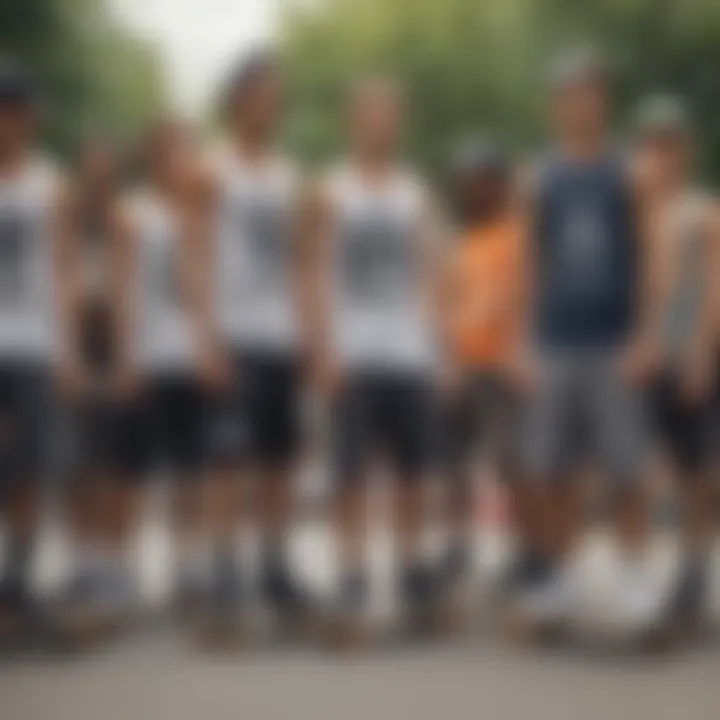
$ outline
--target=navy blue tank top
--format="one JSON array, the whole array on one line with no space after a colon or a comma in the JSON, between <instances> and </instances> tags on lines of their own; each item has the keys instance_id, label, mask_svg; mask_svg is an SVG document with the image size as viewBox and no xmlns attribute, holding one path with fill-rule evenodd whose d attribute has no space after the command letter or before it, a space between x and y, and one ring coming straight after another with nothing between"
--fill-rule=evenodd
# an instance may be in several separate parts
<instances>
[{"instance_id":1,"label":"navy blue tank top","mask_svg":"<svg viewBox=\"0 0 720 720\"><path fill-rule=\"evenodd\" d=\"M625 341L634 321L637 290L637 232L632 188L624 168L618 158L609 155L590 163L578 163L557 157L546 165L541 176L536 197L533 237L536 266L536 332L541 346L553 349L579 349L617 346Z\"/></svg>"}]
</instances>

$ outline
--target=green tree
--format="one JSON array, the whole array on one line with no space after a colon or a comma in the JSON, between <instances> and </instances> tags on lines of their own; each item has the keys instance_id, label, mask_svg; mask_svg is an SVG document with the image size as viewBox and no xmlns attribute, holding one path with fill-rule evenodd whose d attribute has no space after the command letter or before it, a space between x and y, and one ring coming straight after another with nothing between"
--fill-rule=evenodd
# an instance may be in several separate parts
<instances>
[{"instance_id":1,"label":"green tree","mask_svg":"<svg viewBox=\"0 0 720 720\"><path fill-rule=\"evenodd\" d=\"M532 146L543 135L542 78L549 57L561 48L582 42L596 43L612 63L617 82L618 116L620 130L630 105L644 92L661 89L681 93L689 100L702 140L704 169L720 177L720 77L715 69L720 66L720 4L713 0L582 0L504 0L500 3L469 0L331 0L310 4L286 2L281 43L291 87L300 100L289 128L290 141L306 158L320 159L337 150L342 140L342 95L353 78L362 73L381 71L393 74L407 87L412 106L410 151L417 160L436 173L442 168L450 145L465 133L487 130L498 133L518 149Z\"/></svg>"},{"instance_id":2,"label":"green tree","mask_svg":"<svg viewBox=\"0 0 720 720\"><path fill-rule=\"evenodd\" d=\"M116 132L131 133L163 103L164 95L159 64L152 47L130 34L121 26L104 0L4 0L0 6L0 54L25 65L35 74L48 98L49 116L46 126L49 144L62 154L70 151L85 130L101 127Z\"/></svg>"}]
</instances>

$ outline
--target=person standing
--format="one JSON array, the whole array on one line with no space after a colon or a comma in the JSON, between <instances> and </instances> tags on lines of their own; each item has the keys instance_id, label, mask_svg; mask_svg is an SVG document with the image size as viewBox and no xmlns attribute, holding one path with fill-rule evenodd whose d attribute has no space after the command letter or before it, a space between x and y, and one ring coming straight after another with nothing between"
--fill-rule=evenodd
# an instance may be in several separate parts
<instances>
[{"instance_id":1,"label":"person standing","mask_svg":"<svg viewBox=\"0 0 720 720\"><path fill-rule=\"evenodd\" d=\"M278 59L270 52L258 51L245 58L231 76L222 100L227 129L225 141L217 148L203 172L198 192L208 217L204 263L206 267L206 316L214 334L204 354L204 376L212 396L209 420L210 517L213 551L211 602L212 630L244 629L250 584L235 553L240 517L248 511L241 492L252 476L256 483L261 538L260 593L265 606L275 611L283 625L298 628L311 618L312 601L292 570L290 554L299 453L302 441L300 416L306 348L302 315L304 275L302 237L304 194L300 169L279 147L278 135L284 112L284 87Z\"/></svg>"},{"instance_id":2,"label":"person standing","mask_svg":"<svg viewBox=\"0 0 720 720\"><path fill-rule=\"evenodd\" d=\"M471 568L472 543L477 515L473 492L479 451L483 450L496 477L513 495L514 511L522 532L522 483L517 482L516 454L513 439L518 407L508 368L520 338L520 317L524 292L523 267L524 235L514 184L514 174L509 156L497 141L488 138L462 146L454 163L454 199L460 224L457 241L449 253L442 294L444 334L450 365L446 415L450 541L441 571L441 581L448 598L456 609Z\"/></svg>"},{"instance_id":3,"label":"person standing","mask_svg":"<svg viewBox=\"0 0 720 720\"><path fill-rule=\"evenodd\" d=\"M720 217L715 199L694 181L692 172L694 145L690 119L681 100L668 94L645 97L637 109L636 160L643 182L644 213L657 262L664 312L659 333L662 342L658 372L652 387L653 414L657 424L657 434L675 475L682 510L684 533L680 571L664 615L667 630L674 634L699 630L702 621L703 603L707 596L710 548L714 534L713 500L714 428L715 415L713 410L714 356L717 339L717 292L715 279L719 258Z\"/></svg>"},{"instance_id":4,"label":"person standing","mask_svg":"<svg viewBox=\"0 0 720 720\"><path fill-rule=\"evenodd\" d=\"M432 575L423 554L422 536L425 530L425 483L433 458L438 429L433 427L436 309L438 264L433 263L437 224L428 190L416 172L402 164L399 152L405 121L405 107L399 88L383 77L358 82L351 91L348 109L350 156L327 174L320 184L316 199L317 334L315 347L316 379L331 407L336 503L335 528L339 565L339 588L334 623L341 644L363 643L366 637L370 581L366 559L368 489L375 458L381 452L391 474L393 494L393 532L396 543L402 619L412 625L422 622L434 594Z\"/></svg>"},{"instance_id":5,"label":"person standing","mask_svg":"<svg viewBox=\"0 0 720 720\"><path fill-rule=\"evenodd\" d=\"M656 356L656 322L659 305L652 254L641 230L637 183L623 159L611 149L609 138L609 83L604 67L595 54L584 50L561 56L551 72L550 110L557 146L540 169L531 195L527 325L532 330L533 346L519 374L528 391L522 445L524 472L533 503L539 554L534 584L523 596L523 613L542 624L566 619L576 593L567 565L583 513L578 505L576 480L579 461L597 460L610 496L623 571L616 620L639 632L657 620L660 600L644 558L648 537L646 493L642 476L647 452L642 389Z\"/></svg>"},{"instance_id":6,"label":"person standing","mask_svg":"<svg viewBox=\"0 0 720 720\"><path fill-rule=\"evenodd\" d=\"M78 345L84 376L82 392L66 410L71 420L72 434L69 440L68 485L65 491L67 519L72 542L70 569L58 603L54 610L56 630L63 634L91 636L102 627L104 617L102 599L106 591L112 542L109 509L113 502L114 489L111 483L112 410L113 406L110 388L113 336L112 322L113 318L109 291L111 226L119 191L120 160L117 148L111 139L95 134L83 139L73 185L74 209L77 226L75 255L81 270L73 275L78 284Z\"/></svg>"},{"instance_id":7,"label":"person standing","mask_svg":"<svg viewBox=\"0 0 720 720\"><path fill-rule=\"evenodd\" d=\"M51 468L49 438L54 398L59 394L68 400L77 395L83 380L75 341L78 316L75 305L73 222L69 186L58 167L38 150L39 89L23 68L6 65L0 68L0 449L2 506L7 528L6 552L0 578L0 636L7 638L28 629L33 618L32 559L37 530L41 480Z\"/></svg>"},{"instance_id":8,"label":"person standing","mask_svg":"<svg viewBox=\"0 0 720 720\"><path fill-rule=\"evenodd\" d=\"M175 600L181 609L199 596L204 559L200 527L202 516L201 493L204 453L204 392L201 381L200 361L205 332L199 308L195 262L198 242L192 211L192 190L197 159L192 130L174 117L153 122L144 135L141 154L144 181L123 199L115 214L113 248L113 299L117 321L116 359L114 365L114 387L116 400L114 472L119 490L114 513L117 541L115 606L120 619L131 611L137 592L126 552L144 495L143 487L160 461L170 472L171 526L177 561L174 579Z\"/></svg>"}]
</instances>

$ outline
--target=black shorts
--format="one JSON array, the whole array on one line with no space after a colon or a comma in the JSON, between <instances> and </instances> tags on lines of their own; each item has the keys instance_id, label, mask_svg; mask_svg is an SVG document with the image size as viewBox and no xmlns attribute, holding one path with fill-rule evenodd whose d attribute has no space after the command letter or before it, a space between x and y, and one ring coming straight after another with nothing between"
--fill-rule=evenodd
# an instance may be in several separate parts
<instances>
[{"instance_id":1,"label":"black shorts","mask_svg":"<svg viewBox=\"0 0 720 720\"><path fill-rule=\"evenodd\" d=\"M300 361L294 354L266 351L246 351L233 356L232 386L213 398L208 429L209 453L214 464L250 462L266 467L282 468L296 459L300 443Z\"/></svg>"},{"instance_id":2,"label":"black shorts","mask_svg":"<svg viewBox=\"0 0 720 720\"><path fill-rule=\"evenodd\" d=\"M52 399L52 381L49 367L25 363L0 363L0 482L6 490L17 481L25 479L38 479L48 467L52 420L55 409Z\"/></svg>"},{"instance_id":3,"label":"black shorts","mask_svg":"<svg viewBox=\"0 0 720 720\"><path fill-rule=\"evenodd\" d=\"M334 435L335 470L341 482L353 482L364 479L367 470L376 453L382 454L392 464L392 469L404 478L420 478L428 470L437 456L434 388L428 379L419 374L388 371L355 372L346 378L335 405L332 431Z\"/></svg>"},{"instance_id":4,"label":"black shorts","mask_svg":"<svg viewBox=\"0 0 720 720\"><path fill-rule=\"evenodd\" d=\"M467 376L445 404L444 455L450 473L461 471L479 450L487 451L503 469L510 469L514 461L516 442L514 436L515 427L518 417L518 404L516 395L508 382L497 373L490 371L478 371Z\"/></svg>"},{"instance_id":5,"label":"black shorts","mask_svg":"<svg viewBox=\"0 0 720 720\"><path fill-rule=\"evenodd\" d=\"M115 454L115 470L131 479L142 480L155 467L166 467L182 479L198 478L201 473L203 460L205 405L203 391L198 381L191 376L150 377L144 382L137 398L116 407L114 420L116 447Z\"/></svg>"},{"instance_id":6,"label":"black shorts","mask_svg":"<svg viewBox=\"0 0 720 720\"><path fill-rule=\"evenodd\" d=\"M84 398L79 404L68 407L65 416L69 424L65 450L67 454L63 456L63 464L72 474L101 473L113 470L115 446L116 419L118 415L116 403L108 398L98 397Z\"/></svg>"},{"instance_id":7,"label":"black shorts","mask_svg":"<svg viewBox=\"0 0 720 720\"><path fill-rule=\"evenodd\" d=\"M711 454L711 433L713 412L711 404L706 402L693 404L683 398L678 373L668 369L656 379L651 388L651 401L652 417L659 442L680 471L689 473L698 471L707 463Z\"/></svg>"}]
</instances>

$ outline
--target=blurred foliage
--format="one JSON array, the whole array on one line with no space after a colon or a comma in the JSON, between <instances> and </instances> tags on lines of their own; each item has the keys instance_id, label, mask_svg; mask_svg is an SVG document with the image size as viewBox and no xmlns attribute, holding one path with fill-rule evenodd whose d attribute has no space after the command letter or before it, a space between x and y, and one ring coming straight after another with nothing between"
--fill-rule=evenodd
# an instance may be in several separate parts
<instances>
[{"instance_id":1,"label":"blurred foliage","mask_svg":"<svg viewBox=\"0 0 720 720\"><path fill-rule=\"evenodd\" d=\"M100 131L124 138L130 135L165 102L160 67L152 46L133 36L118 22L105 0L1 0L0 5L0 57L27 67L38 80L47 98L49 118L45 126L49 145L63 155L72 150L83 133Z\"/></svg>"},{"instance_id":2,"label":"blurred foliage","mask_svg":"<svg viewBox=\"0 0 720 720\"><path fill-rule=\"evenodd\" d=\"M626 131L628 112L641 94L650 91L673 91L688 99L702 145L699 159L706 174L720 180L720 25L719 0L388 0L285 0L281 43L292 90L301 100L288 130L291 144L308 160L321 160L342 147L343 95L352 79L363 73L390 73L407 87L412 110L409 152L430 171L441 171L450 146L461 136L471 132L492 131L520 150L531 147L543 137L544 125L542 90L547 62L558 50L589 42L601 50L611 65L616 88L618 132Z\"/></svg>"}]
</instances>

